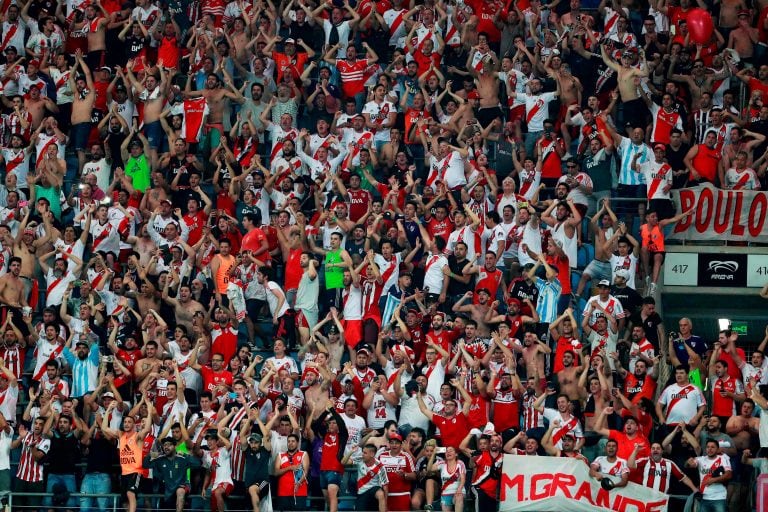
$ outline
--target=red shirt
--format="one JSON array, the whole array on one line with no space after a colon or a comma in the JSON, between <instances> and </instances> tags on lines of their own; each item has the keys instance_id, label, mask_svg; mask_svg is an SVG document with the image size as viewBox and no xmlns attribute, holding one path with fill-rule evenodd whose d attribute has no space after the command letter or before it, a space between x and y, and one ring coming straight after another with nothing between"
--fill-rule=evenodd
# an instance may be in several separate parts
<instances>
[{"instance_id":1,"label":"red shirt","mask_svg":"<svg viewBox=\"0 0 768 512\"><path fill-rule=\"evenodd\" d=\"M353 190L348 188L347 193L349 197L349 201L347 202L349 210L349 217L352 222L358 222L365 214L372 199L372 197L369 191L362 189Z\"/></svg>"},{"instance_id":2,"label":"red shirt","mask_svg":"<svg viewBox=\"0 0 768 512\"><path fill-rule=\"evenodd\" d=\"M190 246L194 246L202 237L203 232L203 228L207 223L208 217L203 210L198 210L196 214L192 215L188 213L183 218L189 229L189 233L187 242Z\"/></svg>"},{"instance_id":3,"label":"red shirt","mask_svg":"<svg viewBox=\"0 0 768 512\"><path fill-rule=\"evenodd\" d=\"M368 66L368 59L358 59L352 62L344 59L337 59L337 68L340 74L341 80L341 87L344 97L351 98L357 94L365 92L365 86L366 76L365 72Z\"/></svg>"},{"instance_id":4,"label":"red shirt","mask_svg":"<svg viewBox=\"0 0 768 512\"><path fill-rule=\"evenodd\" d=\"M427 230L432 238L439 237L447 239L454 229L454 225L452 221L447 217L441 221L432 216L427 225Z\"/></svg>"},{"instance_id":5,"label":"red shirt","mask_svg":"<svg viewBox=\"0 0 768 512\"><path fill-rule=\"evenodd\" d=\"M468 421L470 428L478 428L483 429L489 420L489 401L478 394L476 395L472 395L472 400L468 416Z\"/></svg>"},{"instance_id":6,"label":"red shirt","mask_svg":"<svg viewBox=\"0 0 768 512\"><path fill-rule=\"evenodd\" d=\"M275 63L275 68L277 72L277 82L280 83L283 79L285 72L289 72L295 81L300 77L304 70L305 65L308 59L308 54L304 52L298 52L291 56L283 53L273 52L272 57Z\"/></svg>"},{"instance_id":7,"label":"red shirt","mask_svg":"<svg viewBox=\"0 0 768 512\"><path fill-rule=\"evenodd\" d=\"M618 443L617 456L625 460L628 460L634 449L635 444L641 444L642 448L638 454L637 458L650 456L650 443L647 437L646 437L639 432L631 440L624 432L616 430L610 430L609 440L614 440Z\"/></svg>"},{"instance_id":8,"label":"red shirt","mask_svg":"<svg viewBox=\"0 0 768 512\"><path fill-rule=\"evenodd\" d=\"M579 366L579 355L582 349L582 344L577 338L561 336L557 341L553 369L553 373L557 373L564 368L563 361L563 356L566 351L570 350L575 354L574 366Z\"/></svg>"},{"instance_id":9,"label":"red shirt","mask_svg":"<svg viewBox=\"0 0 768 512\"><path fill-rule=\"evenodd\" d=\"M561 295L569 295L571 292L572 286L571 288L570 265L567 256L557 257L547 256L546 257L547 264L558 269L558 278L562 286Z\"/></svg>"},{"instance_id":10,"label":"red shirt","mask_svg":"<svg viewBox=\"0 0 768 512\"><path fill-rule=\"evenodd\" d=\"M209 366L202 366L200 372L203 378L203 390L212 392L215 398L222 395L222 393L217 393L216 386L220 384L231 386L233 381L232 373L227 370L221 370L216 372Z\"/></svg>"},{"instance_id":11,"label":"red shirt","mask_svg":"<svg viewBox=\"0 0 768 512\"><path fill-rule=\"evenodd\" d=\"M263 242L266 242L268 248L268 240L263 230L259 228L255 228L243 236L241 244L241 250L246 251L254 252L260 249ZM262 252L256 256L258 259L265 262L271 260L271 256L268 250L263 252Z\"/></svg>"},{"instance_id":12,"label":"red shirt","mask_svg":"<svg viewBox=\"0 0 768 512\"><path fill-rule=\"evenodd\" d=\"M320 471L331 471L339 473L344 473L344 467L338 459L337 455L339 452L339 434L334 434L326 433L324 439L321 457L320 466Z\"/></svg>"},{"instance_id":13,"label":"red shirt","mask_svg":"<svg viewBox=\"0 0 768 512\"><path fill-rule=\"evenodd\" d=\"M462 441L469 432L470 428L467 417L462 412L458 412L456 415L449 419L435 414L433 416L433 423L440 429L441 435L441 439L443 446L451 446L458 449Z\"/></svg>"}]
</instances>

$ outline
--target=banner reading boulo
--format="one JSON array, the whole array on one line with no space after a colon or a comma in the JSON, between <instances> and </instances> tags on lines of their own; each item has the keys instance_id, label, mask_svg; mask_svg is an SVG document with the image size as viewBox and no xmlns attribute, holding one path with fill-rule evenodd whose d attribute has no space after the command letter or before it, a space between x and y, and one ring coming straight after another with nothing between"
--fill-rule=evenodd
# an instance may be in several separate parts
<instances>
[{"instance_id":1,"label":"banner reading boulo","mask_svg":"<svg viewBox=\"0 0 768 512\"><path fill-rule=\"evenodd\" d=\"M669 499L667 495L653 489L632 483L623 488L616 488L609 491L602 488L599 481L589 476L589 468L584 462L570 458L504 455L499 512L666 512Z\"/></svg>"},{"instance_id":2,"label":"banner reading boulo","mask_svg":"<svg viewBox=\"0 0 768 512\"><path fill-rule=\"evenodd\" d=\"M683 219L673 227L669 239L694 240L713 240L746 241L768 243L768 233L765 229L766 218L768 214L768 193L755 191L721 190L707 183L696 187L672 191L673 199L680 213L695 207L695 213Z\"/></svg>"}]
</instances>

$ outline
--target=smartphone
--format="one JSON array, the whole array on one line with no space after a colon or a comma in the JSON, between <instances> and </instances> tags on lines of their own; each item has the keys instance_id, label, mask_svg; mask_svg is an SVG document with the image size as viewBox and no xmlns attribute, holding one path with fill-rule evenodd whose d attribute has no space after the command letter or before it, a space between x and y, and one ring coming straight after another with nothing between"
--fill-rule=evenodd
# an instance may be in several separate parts
<instances>
[{"instance_id":1,"label":"smartphone","mask_svg":"<svg viewBox=\"0 0 768 512\"><path fill-rule=\"evenodd\" d=\"M228 395L229 398L233 400L237 398L237 393L233 392L229 392Z\"/></svg>"},{"instance_id":2,"label":"smartphone","mask_svg":"<svg viewBox=\"0 0 768 512\"><path fill-rule=\"evenodd\" d=\"M29 202L25 200L18 202L18 206L22 208L28 206Z\"/></svg>"}]
</instances>

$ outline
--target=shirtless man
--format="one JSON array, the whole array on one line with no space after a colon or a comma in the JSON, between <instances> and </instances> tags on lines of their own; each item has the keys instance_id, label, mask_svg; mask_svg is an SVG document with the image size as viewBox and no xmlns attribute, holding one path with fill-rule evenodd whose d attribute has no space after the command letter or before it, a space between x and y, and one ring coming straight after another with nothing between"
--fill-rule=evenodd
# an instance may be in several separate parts
<instances>
[{"instance_id":1,"label":"shirtless man","mask_svg":"<svg viewBox=\"0 0 768 512\"><path fill-rule=\"evenodd\" d=\"M644 104L638 93L639 89L639 79L643 78L648 76L648 66L645 60L645 55L642 49L640 51L642 62L640 67L632 67L631 62L632 56L627 52L623 53L621 57L621 64L616 63L608 54L605 45L600 46L602 58L605 64L617 73L617 80L619 89L620 97L624 107L623 116L624 121L630 123L633 127L641 127L645 128L645 113L646 109ZM624 126L624 122L618 122L616 126Z\"/></svg>"},{"instance_id":2,"label":"shirtless man","mask_svg":"<svg viewBox=\"0 0 768 512\"><path fill-rule=\"evenodd\" d=\"M75 56L76 60L73 70L69 76L70 89L75 92L72 106L70 140L71 144L77 153L79 168L81 172L86 160L86 150L91 128L93 107L96 97L96 91L90 69L83 59L82 52L78 49ZM84 79L76 76L78 67L82 69Z\"/></svg>"},{"instance_id":3,"label":"shirtless man","mask_svg":"<svg viewBox=\"0 0 768 512\"><path fill-rule=\"evenodd\" d=\"M610 198L605 198L601 208L595 214L590 221L595 238L595 258L585 269L581 277L575 294L580 297L584 291L587 282L591 281L596 282L605 279L611 280L610 257L611 253L607 251L605 247L606 241L612 237L614 230L614 226L617 225L618 219L610 208Z\"/></svg>"},{"instance_id":4,"label":"shirtless man","mask_svg":"<svg viewBox=\"0 0 768 512\"><path fill-rule=\"evenodd\" d=\"M748 9L746 2L743 0L722 0L719 2L720 6L720 11L717 26L718 31L719 31L727 41L731 32L736 29L741 17L741 12ZM749 24L749 13L747 10L747 24ZM761 7L765 3L760 3Z\"/></svg>"},{"instance_id":5,"label":"shirtless man","mask_svg":"<svg viewBox=\"0 0 768 512\"><path fill-rule=\"evenodd\" d=\"M563 369L556 373L557 381L561 393L566 394L571 401L575 401L580 399L579 376L584 367L578 366L574 366L574 353L570 350L566 350L563 355Z\"/></svg>"},{"instance_id":6,"label":"shirtless man","mask_svg":"<svg viewBox=\"0 0 768 512\"><path fill-rule=\"evenodd\" d=\"M36 239L35 228L27 228L30 212L28 211L19 227L13 248L13 256L20 258L21 265L19 274L23 282L23 295L26 301L32 289L32 285L35 274L37 258L35 255L39 251L42 253L47 252L44 247L49 241L52 228L47 214L48 210L47 206L42 206L38 211L42 216L46 227L44 236ZM30 175L28 181L31 187L34 187L34 178Z\"/></svg>"},{"instance_id":7,"label":"shirtless man","mask_svg":"<svg viewBox=\"0 0 768 512\"><path fill-rule=\"evenodd\" d=\"M486 288L482 288L477 291L478 297L478 304L464 304L464 302L473 298L474 294L471 290L467 292L453 305L452 310L455 313L470 313L471 318L477 323L477 333L479 337L490 337L490 329L485 319L486 315L489 310L491 305L489 301L491 296Z\"/></svg>"},{"instance_id":8,"label":"shirtless man","mask_svg":"<svg viewBox=\"0 0 768 512\"><path fill-rule=\"evenodd\" d=\"M28 306L26 296L24 292L25 284L19 276L21 271L22 261L19 257L15 256L9 260L9 265L8 272L0 278L0 304L15 309ZM18 318L21 318L21 312L17 311Z\"/></svg>"},{"instance_id":9,"label":"shirtless man","mask_svg":"<svg viewBox=\"0 0 768 512\"><path fill-rule=\"evenodd\" d=\"M39 85L34 84L30 86L29 93L25 95L24 104L24 108L32 116L31 127L32 130L36 130L41 124L47 113L57 114L59 109L55 102L46 96L42 95Z\"/></svg>"},{"instance_id":10,"label":"shirtless man","mask_svg":"<svg viewBox=\"0 0 768 512\"><path fill-rule=\"evenodd\" d=\"M560 83L561 117L563 119L567 107L574 104L580 105L582 101L582 97L583 87L579 79L572 75L567 65L563 65L561 56L551 53L545 62L544 66L549 76Z\"/></svg>"},{"instance_id":11,"label":"shirtless man","mask_svg":"<svg viewBox=\"0 0 768 512\"><path fill-rule=\"evenodd\" d=\"M756 46L760 39L760 34L759 30L750 24L751 13L747 10L738 12L738 24L733 29L728 37L728 42L727 47L735 50L740 59L748 63L752 62ZM721 17L725 6L724 4L721 8ZM737 0L739 4L743 0Z\"/></svg>"},{"instance_id":12,"label":"shirtless man","mask_svg":"<svg viewBox=\"0 0 768 512\"><path fill-rule=\"evenodd\" d=\"M738 451L746 450L753 445L752 439L757 435L760 421L758 417L753 417L753 413L755 408L755 404L751 399L747 399L740 405L740 414L729 418L725 427L725 431L734 441L735 446Z\"/></svg>"},{"instance_id":13,"label":"shirtless man","mask_svg":"<svg viewBox=\"0 0 768 512\"><path fill-rule=\"evenodd\" d=\"M149 74L143 82L139 82L133 74L134 60L129 60L126 64L126 76L134 90L134 97L144 103L143 115L144 125L143 131L149 143L151 150L152 163L157 162L157 151L161 144L163 136L163 129L160 119L167 96L170 83L162 65L158 65L159 79L153 74Z\"/></svg>"},{"instance_id":14,"label":"shirtless man","mask_svg":"<svg viewBox=\"0 0 768 512\"><path fill-rule=\"evenodd\" d=\"M305 381L306 387L304 390L304 398L307 409L311 411L315 411L315 415L310 420L316 419L323 410L323 405L328 401L329 397L328 389L330 381L326 378L321 381L319 372L320 372L318 362L307 362L305 365Z\"/></svg>"},{"instance_id":15,"label":"shirtless man","mask_svg":"<svg viewBox=\"0 0 768 512\"><path fill-rule=\"evenodd\" d=\"M497 63L491 55L485 57L483 61L482 70L478 72L473 68L467 68L475 77L478 92L480 97L479 102L479 108L476 114L480 125L484 128L496 119L503 117L499 101L499 89L500 81L498 77L498 73L494 72Z\"/></svg>"},{"instance_id":16,"label":"shirtless man","mask_svg":"<svg viewBox=\"0 0 768 512\"><path fill-rule=\"evenodd\" d=\"M167 296L171 280L167 279L163 289L162 298L165 302L174 307L177 324L185 326L188 332L193 332L193 317L198 312L206 313L204 306L192 298L190 285L182 284L179 288L177 298Z\"/></svg>"},{"instance_id":17,"label":"shirtless man","mask_svg":"<svg viewBox=\"0 0 768 512\"><path fill-rule=\"evenodd\" d=\"M157 342L151 340L146 343L143 350L144 350L145 357L137 361L134 366L134 374L137 384L140 382L152 373L158 372L160 367L162 364L162 359L158 357L158 346Z\"/></svg>"},{"instance_id":18,"label":"shirtless man","mask_svg":"<svg viewBox=\"0 0 768 512\"><path fill-rule=\"evenodd\" d=\"M241 104L245 102L245 99L237 88L233 84L228 74L221 68L225 77L224 82L226 88L221 87L221 80L217 74L213 73L208 74L205 85L205 89L192 91L191 87L193 74L189 74L183 94L184 98L193 98L204 97L209 108L209 112L204 130L207 135L208 144L211 149L218 147L224 133L223 121L225 113L225 98L235 101Z\"/></svg>"},{"instance_id":19,"label":"shirtless man","mask_svg":"<svg viewBox=\"0 0 768 512\"><path fill-rule=\"evenodd\" d=\"M75 29L80 30L86 27L88 49L87 62L91 69L97 69L105 65L106 41L105 37L109 22L109 15L100 4L99 0L96 0L85 7L83 23L79 24L75 24Z\"/></svg>"},{"instance_id":20,"label":"shirtless man","mask_svg":"<svg viewBox=\"0 0 768 512\"><path fill-rule=\"evenodd\" d=\"M524 347L522 353L526 368L526 375L528 379L532 378L536 379L539 389L543 391L546 385L546 374L544 370L544 355L552 352L551 348L539 339L535 332L526 332L523 339Z\"/></svg>"}]
</instances>

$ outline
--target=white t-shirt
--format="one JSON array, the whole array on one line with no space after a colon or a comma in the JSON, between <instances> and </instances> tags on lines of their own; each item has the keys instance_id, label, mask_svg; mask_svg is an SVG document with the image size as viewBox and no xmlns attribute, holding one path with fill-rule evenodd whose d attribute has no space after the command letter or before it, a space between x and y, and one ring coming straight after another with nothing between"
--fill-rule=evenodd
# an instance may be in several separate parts
<instances>
[{"instance_id":1,"label":"white t-shirt","mask_svg":"<svg viewBox=\"0 0 768 512\"><path fill-rule=\"evenodd\" d=\"M611 269L611 282L614 282L618 270L626 270L629 274L627 281L627 286L633 289L636 289L635 281L635 277L637 273L637 268L638 258L633 253L630 253L626 256L621 256L617 254L612 254L609 261Z\"/></svg>"},{"instance_id":2,"label":"white t-shirt","mask_svg":"<svg viewBox=\"0 0 768 512\"><path fill-rule=\"evenodd\" d=\"M700 456L695 459L699 473L700 485L705 479L710 477L711 473L720 468L726 471L731 470L730 457L724 454L720 454L711 459L707 456ZM703 499L708 501L711 500L727 500L727 489L725 485L721 483L716 484L708 485L703 488Z\"/></svg>"},{"instance_id":3,"label":"white t-shirt","mask_svg":"<svg viewBox=\"0 0 768 512\"><path fill-rule=\"evenodd\" d=\"M279 318L283 316L289 308L288 300L285 300L279 310L277 310L279 302L277 297L273 291L274 290L278 290L282 291L281 287L275 282L269 281L267 285L267 301L269 306L270 312L273 316Z\"/></svg>"},{"instance_id":4,"label":"white t-shirt","mask_svg":"<svg viewBox=\"0 0 768 512\"><path fill-rule=\"evenodd\" d=\"M601 473L605 476L609 478L615 483L620 483L624 474L628 474L630 470L625 460L617 457L613 462L608 461L607 456L598 456L591 464L591 468Z\"/></svg>"},{"instance_id":5,"label":"white t-shirt","mask_svg":"<svg viewBox=\"0 0 768 512\"><path fill-rule=\"evenodd\" d=\"M666 387L659 398L659 403L663 406L667 406L666 417L666 425L673 425L679 423L687 423L692 420L697 413L699 407L706 404L705 399L700 389L692 384L687 384L683 386L674 383Z\"/></svg>"}]
</instances>

